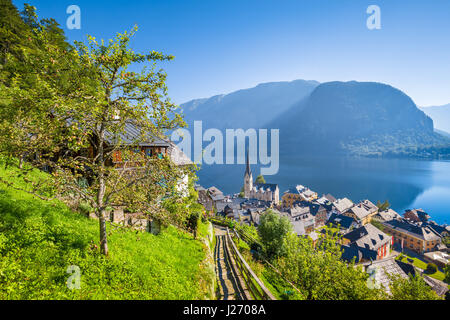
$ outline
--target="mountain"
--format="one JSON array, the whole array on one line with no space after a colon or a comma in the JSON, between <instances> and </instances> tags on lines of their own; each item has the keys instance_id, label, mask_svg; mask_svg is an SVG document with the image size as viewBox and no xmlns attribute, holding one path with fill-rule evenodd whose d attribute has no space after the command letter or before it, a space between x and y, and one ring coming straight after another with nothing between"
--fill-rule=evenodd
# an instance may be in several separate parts
<instances>
[{"instance_id":1,"label":"mountain","mask_svg":"<svg viewBox=\"0 0 450 320\"><path fill-rule=\"evenodd\" d=\"M420 109L423 111L430 117L433 119L435 128L439 130L445 131L447 134L450 133L450 104L449 104L441 106L423 107Z\"/></svg>"},{"instance_id":2,"label":"mountain","mask_svg":"<svg viewBox=\"0 0 450 320\"><path fill-rule=\"evenodd\" d=\"M274 120L268 123L267 127L280 129L280 150L281 154L322 153L338 153L369 156L416 156L423 157L436 156L436 148L440 148L438 153L449 153L450 140L434 132L433 121L423 111L419 110L411 98L399 90L385 84L369 82L332 82L324 83L316 87L309 97L293 105Z\"/></svg>"},{"instance_id":3,"label":"mountain","mask_svg":"<svg viewBox=\"0 0 450 320\"><path fill-rule=\"evenodd\" d=\"M221 129L230 128L259 128L287 110L291 105L308 96L319 84L317 81L296 80L289 82L273 82L260 84L253 88L240 90L226 95L222 94L209 98L192 100L181 105L186 121L191 129L194 120L203 120L203 128L216 128Z\"/></svg>"},{"instance_id":4,"label":"mountain","mask_svg":"<svg viewBox=\"0 0 450 320\"><path fill-rule=\"evenodd\" d=\"M446 132L448 131L444 131L437 129L435 129L435 132L445 137L450 138L450 133Z\"/></svg>"}]
</instances>

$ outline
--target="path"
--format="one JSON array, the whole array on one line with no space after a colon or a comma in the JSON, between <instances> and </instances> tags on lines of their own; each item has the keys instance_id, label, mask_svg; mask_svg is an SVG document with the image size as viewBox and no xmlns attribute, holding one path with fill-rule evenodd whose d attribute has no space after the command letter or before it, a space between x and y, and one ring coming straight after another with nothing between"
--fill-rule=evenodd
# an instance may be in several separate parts
<instances>
[{"instance_id":1,"label":"path","mask_svg":"<svg viewBox=\"0 0 450 320\"><path fill-rule=\"evenodd\" d=\"M236 267L232 256L228 247L226 231L226 228L218 226L214 226L216 238L216 243L214 255L215 257L216 273L219 289L218 300L245 300L249 299L249 296L245 289L245 284L240 277L239 272Z\"/></svg>"}]
</instances>

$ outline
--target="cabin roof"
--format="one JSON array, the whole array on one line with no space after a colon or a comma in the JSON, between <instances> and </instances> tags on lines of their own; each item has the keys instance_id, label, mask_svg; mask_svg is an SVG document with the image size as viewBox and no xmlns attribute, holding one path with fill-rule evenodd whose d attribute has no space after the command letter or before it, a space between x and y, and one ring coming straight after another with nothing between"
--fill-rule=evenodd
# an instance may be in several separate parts
<instances>
[{"instance_id":1,"label":"cabin roof","mask_svg":"<svg viewBox=\"0 0 450 320\"><path fill-rule=\"evenodd\" d=\"M170 147L171 145L170 141L155 136L150 133L146 133L146 139L142 142L141 135L141 128L130 120L125 124L124 131L117 135L112 132L106 131L105 136L106 140L108 144L114 144L118 139L122 145L126 145L139 146L144 147L148 146L165 147Z\"/></svg>"}]
</instances>

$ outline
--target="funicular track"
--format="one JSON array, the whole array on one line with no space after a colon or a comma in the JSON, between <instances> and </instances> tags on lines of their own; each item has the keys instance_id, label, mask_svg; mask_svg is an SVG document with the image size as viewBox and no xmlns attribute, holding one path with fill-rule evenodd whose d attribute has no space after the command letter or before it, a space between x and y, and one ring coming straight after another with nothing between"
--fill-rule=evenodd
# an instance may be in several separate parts
<instances>
[{"instance_id":1,"label":"funicular track","mask_svg":"<svg viewBox=\"0 0 450 320\"><path fill-rule=\"evenodd\" d=\"M239 270L237 270L235 263L230 251L226 229L223 227L215 226L216 232L216 242L215 251L216 271L217 279L219 287L218 300L247 300L251 299L250 295L246 292L245 283L240 277Z\"/></svg>"},{"instance_id":2,"label":"funicular track","mask_svg":"<svg viewBox=\"0 0 450 320\"><path fill-rule=\"evenodd\" d=\"M216 269L217 279L219 286L218 300L275 300L275 298L251 269L237 248L227 227L215 225L216 241L215 251Z\"/></svg>"}]
</instances>

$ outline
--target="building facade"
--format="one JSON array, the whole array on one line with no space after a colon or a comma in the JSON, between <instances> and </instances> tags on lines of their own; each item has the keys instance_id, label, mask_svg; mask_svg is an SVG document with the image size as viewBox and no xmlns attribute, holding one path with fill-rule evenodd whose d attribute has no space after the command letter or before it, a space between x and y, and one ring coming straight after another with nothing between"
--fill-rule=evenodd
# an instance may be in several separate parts
<instances>
[{"instance_id":1,"label":"building facade","mask_svg":"<svg viewBox=\"0 0 450 320\"><path fill-rule=\"evenodd\" d=\"M279 205L279 188L277 184L257 183L257 184L253 182L252 172L251 172L249 160L249 155L247 151L246 164L246 169L244 177L244 197L248 199L255 199L272 203L270 204Z\"/></svg>"},{"instance_id":2,"label":"building facade","mask_svg":"<svg viewBox=\"0 0 450 320\"><path fill-rule=\"evenodd\" d=\"M414 223L404 219L402 220L394 220L383 222L383 225L390 234L392 234L395 243L399 244L402 248L406 248L414 251L420 254L427 252L434 251L441 243L441 236L430 228L422 226L420 223Z\"/></svg>"}]
</instances>

